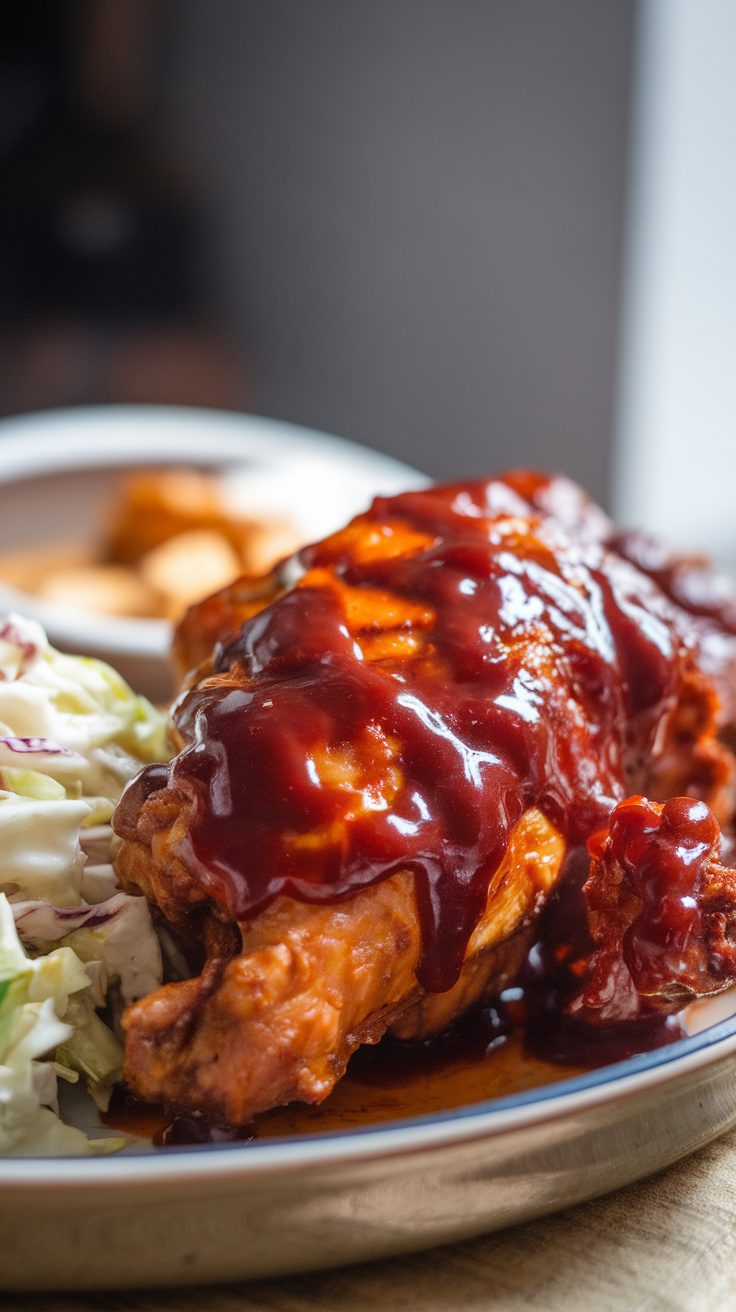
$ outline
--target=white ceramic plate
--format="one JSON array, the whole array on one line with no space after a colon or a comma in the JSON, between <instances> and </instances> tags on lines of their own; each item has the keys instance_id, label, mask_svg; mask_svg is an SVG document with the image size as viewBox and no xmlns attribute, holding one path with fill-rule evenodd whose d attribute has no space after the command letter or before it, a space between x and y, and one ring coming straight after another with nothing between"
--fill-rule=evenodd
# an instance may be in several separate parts
<instances>
[{"instance_id":1,"label":"white ceramic plate","mask_svg":"<svg viewBox=\"0 0 736 1312\"><path fill-rule=\"evenodd\" d=\"M233 500L243 509L289 518L306 541L324 536L367 507L374 496L426 485L426 476L382 453L302 427L254 416L188 408L145 406L106 406L44 412L0 421L0 552L35 547L54 542L94 541L103 525L99 522L121 476L138 466L183 464L228 473ZM95 616L44 601L0 583L0 610L12 609L41 621L52 642L66 650L101 656L111 662L140 692L161 701L170 694L170 626L166 621Z\"/></svg>"},{"instance_id":2,"label":"white ceramic plate","mask_svg":"<svg viewBox=\"0 0 736 1312\"><path fill-rule=\"evenodd\" d=\"M232 1279L278 1274L396 1254L478 1234L568 1206L657 1170L736 1124L736 1003L730 998L698 1011L697 1024L712 1027L676 1044L570 1081L448 1113L348 1133L312 1135L296 1140L151 1152L143 1143L118 1157L90 1159L3 1160L0 1164L0 1284L4 1289L124 1287ZM81 529L90 524L110 476L127 465L171 459L220 466L236 459L279 469L277 485L294 487L294 504L322 518L310 529L316 534L334 527L374 494L424 482L420 475L376 453L270 421L196 411L115 408L43 415L0 423L0 514L4 546L22 544L31 530L52 540L73 516ZM51 633L58 642L109 653L163 660L161 644L169 635L147 628L104 637L74 616L61 617ZM90 1117L90 1104L77 1103L78 1124ZM305 456L319 477L305 479ZM15 597L13 604L28 611L27 599Z\"/></svg>"},{"instance_id":3,"label":"white ceramic plate","mask_svg":"<svg viewBox=\"0 0 736 1312\"><path fill-rule=\"evenodd\" d=\"M4 1289L129 1287L225 1280L280 1274L388 1256L477 1235L578 1203L659 1170L736 1124L736 1016L678 1043L572 1080L446 1114L360 1131L238 1146L174 1149L102 1159L4 1160L0 1169L0 1267ZM731 997L718 1007L726 1012L736 1005ZM713 1017L700 1007L699 1025Z\"/></svg>"}]
</instances>

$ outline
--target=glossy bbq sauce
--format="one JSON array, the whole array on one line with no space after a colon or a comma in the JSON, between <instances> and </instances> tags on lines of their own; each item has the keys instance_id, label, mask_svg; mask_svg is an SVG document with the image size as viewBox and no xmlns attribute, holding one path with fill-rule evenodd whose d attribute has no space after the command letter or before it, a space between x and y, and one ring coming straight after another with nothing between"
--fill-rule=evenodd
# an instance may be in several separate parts
<instances>
[{"instance_id":1,"label":"glossy bbq sauce","mask_svg":"<svg viewBox=\"0 0 736 1312\"><path fill-rule=\"evenodd\" d=\"M454 983L512 829L527 808L537 805L561 832L572 855L567 871L538 920L537 937L517 987L496 1007L475 1013L429 1044L383 1043L355 1054L345 1078L321 1108L287 1108L267 1114L243 1131L227 1131L191 1117L158 1124L161 1143L237 1133L247 1138L370 1122L446 1108L545 1083L674 1039L679 1023L653 1014L598 1034L585 1019L566 1014L592 950L580 888L587 872L584 847L621 799L637 789L685 680L687 620L648 578L582 530L574 541L529 498L519 479L432 490L377 501L356 526L300 553L301 582L243 625L239 634L215 653L214 672L233 681L202 684L179 700L174 721L187 746L168 766L144 771L122 800L116 825L125 837L147 795L166 784L190 805L191 822L176 854L228 917L247 921L279 895L328 904L406 868L414 871L423 938L418 980L427 990L444 991Z\"/></svg>"},{"instance_id":2,"label":"glossy bbq sauce","mask_svg":"<svg viewBox=\"0 0 736 1312\"><path fill-rule=\"evenodd\" d=\"M200 686L180 700L174 720L188 747L169 765L169 785L194 803L191 822L176 855L232 919L247 920L281 894L312 902L332 902L407 867L414 871L424 944L417 977L426 989L443 991L453 983L514 825L528 807L538 805L572 845L582 844L604 821L653 745L656 731L682 677L683 646L673 610L646 578L595 543L577 545L503 482L493 482L378 499L358 526L301 552L302 582L244 624L236 638L216 653L215 672L232 676L232 688ZM132 812L161 780L161 769L143 775L126 802ZM125 798L118 823L125 833Z\"/></svg>"},{"instance_id":3,"label":"glossy bbq sauce","mask_svg":"<svg viewBox=\"0 0 736 1312\"><path fill-rule=\"evenodd\" d=\"M736 945L732 939L734 891L732 873L721 866L721 834L716 818L705 803L690 797L673 797L661 805L635 795L617 806L605 832L590 839L591 875L586 887L586 904L595 944L578 1007L581 1013L597 1017L607 1024L624 1021L641 1013L644 999L657 999L671 1010L678 997L707 995L716 992L736 974Z\"/></svg>"}]
</instances>

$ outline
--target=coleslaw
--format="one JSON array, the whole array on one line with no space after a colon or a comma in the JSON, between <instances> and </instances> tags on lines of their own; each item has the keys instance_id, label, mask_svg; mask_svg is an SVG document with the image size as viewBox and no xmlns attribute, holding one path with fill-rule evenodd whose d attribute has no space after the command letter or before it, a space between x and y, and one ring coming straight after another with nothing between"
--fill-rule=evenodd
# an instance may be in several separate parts
<instances>
[{"instance_id":1,"label":"coleslaw","mask_svg":"<svg viewBox=\"0 0 736 1312\"><path fill-rule=\"evenodd\" d=\"M113 868L115 842L110 823L121 790L145 763L167 759L166 719L128 686L116 672L98 659L65 655L52 648L38 623L12 615L0 618L0 1154L84 1153L113 1150L122 1140L93 1140L58 1117L58 1079L83 1080L102 1109L122 1071L122 1049L114 1024L121 1007L146 994L162 981L161 951L145 900L120 891Z\"/></svg>"}]
</instances>

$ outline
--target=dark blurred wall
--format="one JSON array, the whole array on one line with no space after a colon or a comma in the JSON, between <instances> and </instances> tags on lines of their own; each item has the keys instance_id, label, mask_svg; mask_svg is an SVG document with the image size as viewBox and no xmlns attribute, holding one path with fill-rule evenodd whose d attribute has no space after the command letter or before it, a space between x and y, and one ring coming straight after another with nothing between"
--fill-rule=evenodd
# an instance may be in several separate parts
<instances>
[{"instance_id":1,"label":"dark blurred wall","mask_svg":"<svg viewBox=\"0 0 736 1312\"><path fill-rule=\"evenodd\" d=\"M111 402L168 402L237 407L248 403L246 374L210 296L209 273L199 265L204 242L197 187L190 179L186 157L174 162L155 134L156 57L165 57L167 36L156 0L26 0L22 5L7 7L0 37L0 414L48 407Z\"/></svg>"},{"instance_id":2,"label":"dark blurred wall","mask_svg":"<svg viewBox=\"0 0 736 1312\"><path fill-rule=\"evenodd\" d=\"M171 152L185 160L205 208L208 293L227 319L251 378L252 408L332 430L400 455L439 476L453 476L518 462L565 467L601 496L607 488L614 393L633 0L354 0L168 0L160 6L157 130Z\"/></svg>"}]
</instances>

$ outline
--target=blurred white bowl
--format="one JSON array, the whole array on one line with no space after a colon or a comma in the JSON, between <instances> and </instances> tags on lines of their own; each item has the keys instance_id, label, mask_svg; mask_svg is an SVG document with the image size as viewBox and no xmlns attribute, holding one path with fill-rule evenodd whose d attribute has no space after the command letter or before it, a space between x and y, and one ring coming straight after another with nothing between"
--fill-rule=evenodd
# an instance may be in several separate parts
<instances>
[{"instance_id":1,"label":"blurred white bowl","mask_svg":"<svg viewBox=\"0 0 736 1312\"><path fill-rule=\"evenodd\" d=\"M322 537L365 508L374 496L426 485L426 476L392 458L356 444L295 425L254 416L188 408L143 406L104 406L44 412L0 421L0 552L39 547L56 542L95 541L106 507L114 498L117 479L140 466L184 465L229 474L233 503L244 510L290 518L306 540ZM99 656L109 661L139 690L156 699L165 699L172 689L168 657L172 629L164 620L106 617L34 597L0 582L0 610L12 609L41 621L53 643L66 650Z\"/></svg>"}]
</instances>

